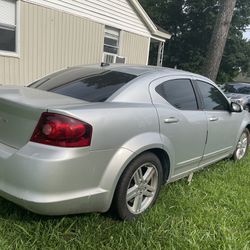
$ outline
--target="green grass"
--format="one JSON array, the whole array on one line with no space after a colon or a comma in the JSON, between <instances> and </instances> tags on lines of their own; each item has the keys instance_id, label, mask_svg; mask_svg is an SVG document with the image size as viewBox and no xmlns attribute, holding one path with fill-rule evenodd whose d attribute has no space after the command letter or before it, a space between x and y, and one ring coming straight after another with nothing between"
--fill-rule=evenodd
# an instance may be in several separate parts
<instances>
[{"instance_id":1,"label":"green grass","mask_svg":"<svg viewBox=\"0 0 250 250\"><path fill-rule=\"evenodd\" d=\"M186 179L170 184L162 188L158 202L149 212L135 221L129 222L122 222L114 220L107 215L95 214L87 214L74 216L52 217L39 216L25 210L5 200L0 198L0 249L85 249L167 249L210 249L214 250L221 249L250 249L250 155L244 160L238 163L227 160L223 161L195 174L191 185L187 185Z\"/></svg>"}]
</instances>

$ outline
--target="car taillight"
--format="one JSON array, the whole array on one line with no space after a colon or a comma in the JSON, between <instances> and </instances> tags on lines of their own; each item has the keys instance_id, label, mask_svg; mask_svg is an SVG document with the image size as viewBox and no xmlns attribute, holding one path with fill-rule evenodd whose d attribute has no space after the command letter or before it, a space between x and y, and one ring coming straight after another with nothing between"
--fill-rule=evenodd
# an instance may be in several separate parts
<instances>
[{"instance_id":1,"label":"car taillight","mask_svg":"<svg viewBox=\"0 0 250 250\"><path fill-rule=\"evenodd\" d=\"M92 134L92 126L86 123L71 117L59 114L43 112L38 123L30 140L30 141L43 144L56 146L63 147L83 147L90 146Z\"/></svg>"}]
</instances>

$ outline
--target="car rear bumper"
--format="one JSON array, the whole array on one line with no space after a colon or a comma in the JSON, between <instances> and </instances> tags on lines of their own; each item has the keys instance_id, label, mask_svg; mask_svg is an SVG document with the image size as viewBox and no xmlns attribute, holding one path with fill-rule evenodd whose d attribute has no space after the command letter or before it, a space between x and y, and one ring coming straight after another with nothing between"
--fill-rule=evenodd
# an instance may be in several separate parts
<instances>
[{"instance_id":1,"label":"car rear bumper","mask_svg":"<svg viewBox=\"0 0 250 250\"><path fill-rule=\"evenodd\" d=\"M14 203L35 213L43 215L58 215L75 214L93 212L104 212L108 209L104 207L107 202L107 191L99 189L89 190L89 193L76 198L72 198L68 200L63 199L61 200L45 200L49 198L48 196L42 197L37 196L35 200L29 200L18 197L16 197L2 191L0 191L0 196Z\"/></svg>"},{"instance_id":2,"label":"car rear bumper","mask_svg":"<svg viewBox=\"0 0 250 250\"><path fill-rule=\"evenodd\" d=\"M113 176L109 174L112 169L112 164L117 166L117 162L114 158L118 150L109 150L91 151L87 148L81 149L67 149L42 145L30 142L20 150L16 150L0 143L0 196L1 196L19 205L39 214L54 215L70 214L88 212L104 212L109 209L118 176L119 170L114 171ZM118 155L124 155L119 159L126 158L125 149L120 149L124 152L119 152ZM107 175L107 179L103 178ZM131 152L126 153L131 154Z\"/></svg>"}]
</instances>

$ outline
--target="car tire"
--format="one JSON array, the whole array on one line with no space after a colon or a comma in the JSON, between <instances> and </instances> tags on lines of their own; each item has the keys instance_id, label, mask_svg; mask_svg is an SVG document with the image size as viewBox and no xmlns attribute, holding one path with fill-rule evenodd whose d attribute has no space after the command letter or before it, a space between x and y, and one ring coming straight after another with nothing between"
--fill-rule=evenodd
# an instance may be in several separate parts
<instances>
[{"instance_id":1,"label":"car tire","mask_svg":"<svg viewBox=\"0 0 250 250\"><path fill-rule=\"evenodd\" d=\"M237 143L237 145L235 150L233 154L233 159L236 161L240 160L246 156L248 151L249 141L249 133L248 129L244 129Z\"/></svg>"},{"instance_id":2,"label":"car tire","mask_svg":"<svg viewBox=\"0 0 250 250\"><path fill-rule=\"evenodd\" d=\"M125 220L129 220L133 219L138 216L144 212L154 204L158 196L161 186L163 182L163 175L162 166L160 161L156 155L150 152L148 152L140 155L136 158L129 164L120 178L119 182L118 182L113 201L113 211L117 214L120 219Z\"/></svg>"}]
</instances>

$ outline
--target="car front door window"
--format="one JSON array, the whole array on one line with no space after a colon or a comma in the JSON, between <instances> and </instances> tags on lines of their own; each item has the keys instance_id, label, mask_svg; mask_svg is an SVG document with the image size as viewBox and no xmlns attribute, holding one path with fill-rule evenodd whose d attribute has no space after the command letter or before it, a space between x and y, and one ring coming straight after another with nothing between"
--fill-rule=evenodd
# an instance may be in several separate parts
<instances>
[{"instance_id":1,"label":"car front door window","mask_svg":"<svg viewBox=\"0 0 250 250\"><path fill-rule=\"evenodd\" d=\"M201 93L203 100L203 108L206 110L213 111L211 110L225 111L229 111L229 104L227 100L221 93L217 88L210 84L202 81L197 81L197 84Z\"/></svg>"}]
</instances>

